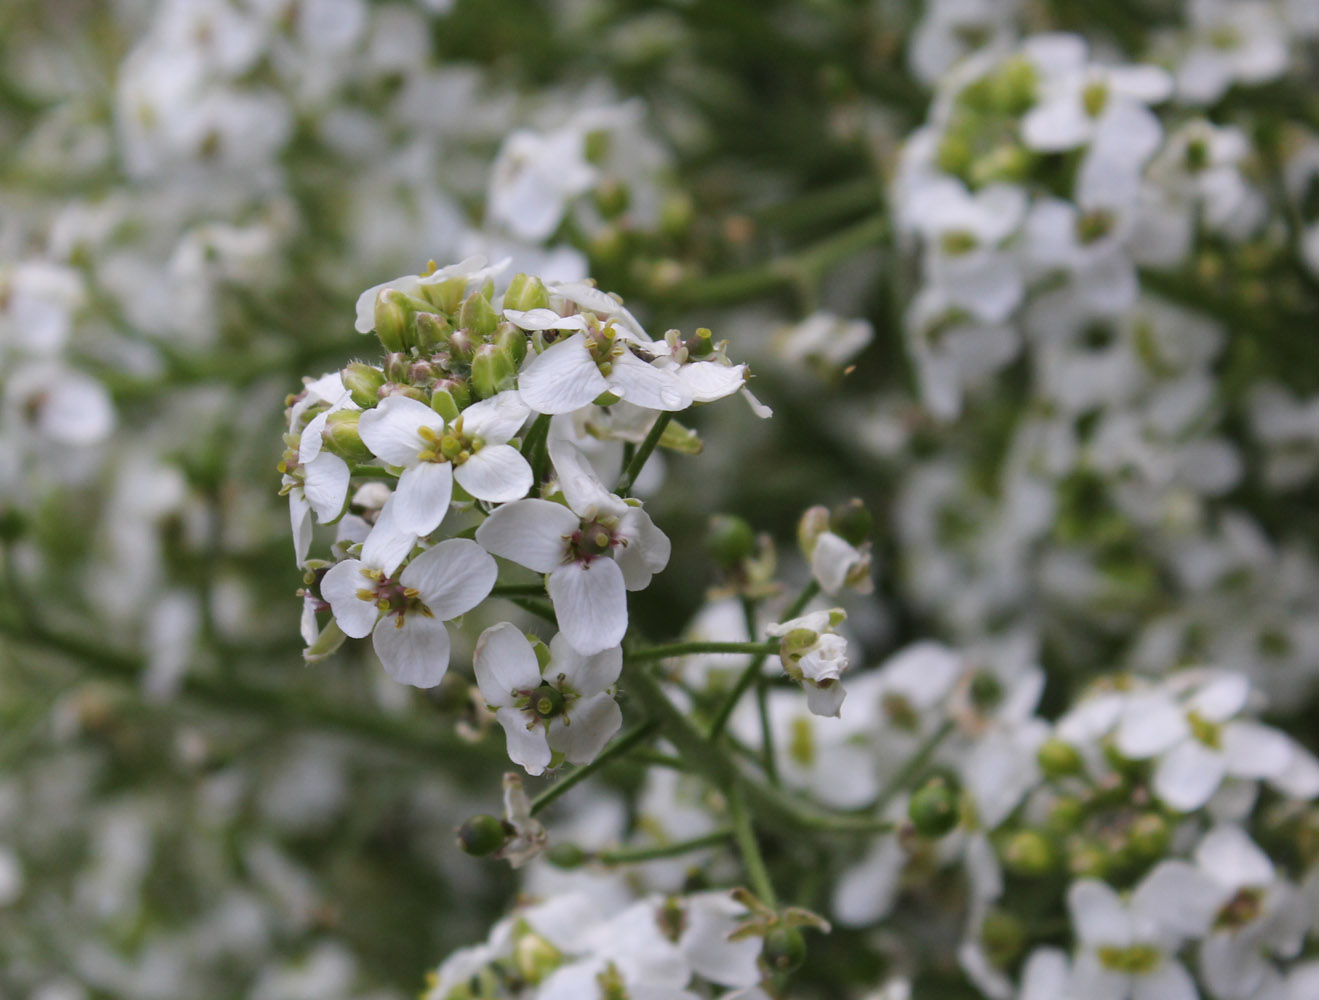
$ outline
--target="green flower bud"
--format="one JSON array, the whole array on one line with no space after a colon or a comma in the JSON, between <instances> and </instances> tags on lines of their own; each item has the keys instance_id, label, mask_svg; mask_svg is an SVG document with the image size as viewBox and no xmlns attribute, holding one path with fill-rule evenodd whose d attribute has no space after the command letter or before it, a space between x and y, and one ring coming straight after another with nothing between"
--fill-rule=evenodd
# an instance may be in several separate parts
<instances>
[{"instance_id":1,"label":"green flower bud","mask_svg":"<svg viewBox=\"0 0 1319 1000\"><path fill-rule=\"evenodd\" d=\"M929 780L911 796L908 808L908 815L917 832L926 837L939 838L953 830L960 822L960 803L958 793L942 778L935 777Z\"/></svg>"},{"instance_id":2,"label":"green flower bud","mask_svg":"<svg viewBox=\"0 0 1319 1000\"><path fill-rule=\"evenodd\" d=\"M360 407L367 408L375 406L379 399L378 391L386 383L386 375L381 369L359 362L352 362L343 369L341 376L344 386L350 392L352 400Z\"/></svg>"},{"instance_id":3,"label":"green flower bud","mask_svg":"<svg viewBox=\"0 0 1319 1000\"><path fill-rule=\"evenodd\" d=\"M1029 940L1029 936L1026 926L1022 920L1014 915L998 909L991 909L986 915L981 927L981 939L992 963L999 968L1007 968L1024 952Z\"/></svg>"},{"instance_id":4,"label":"green flower bud","mask_svg":"<svg viewBox=\"0 0 1319 1000\"><path fill-rule=\"evenodd\" d=\"M426 301L443 313L453 315L459 308L467 289L468 279L464 277L454 277L441 282L423 285L421 291Z\"/></svg>"},{"instance_id":5,"label":"green flower bud","mask_svg":"<svg viewBox=\"0 0 1319 1000\"><path fill-rule=\"evenodd\" d=\"M706 548L720 569L730 573L739 568L743 562L754 554L756 542L753 530L745 520L734 515L716 514L710 518L706 536Z\"/></svg>"},{"instance_id":6,"label":"green flower bud","mask_svg":"<svg viewBox=\"0 0 1319 1000\"><path fill-rule=\"evenodd\" d=\"M527 351L527 339L526 334L509 323L501 323L492 342L512 358L515 365L520 365L525 358Z\"/></svg>"},{"instance_id":7,"label":"green flower bud","mask_svg":"<svg viewBox=\"0 0 1319 1000\"><path fill-rule=\"evenodd\" d=\"M761 956L767 966L776 973L790 973L800 968L806 958L807 950L803 935L797 928L779 925L772 928L765 935Z\"/></svg>"},{"instance_id":8,"label":"green flower bud","mask_svg":"<svg viewBox=\"0 0 1319 1000\"><path fill-rule=\"evenodd\" d=\"M1110 859L1108 853L1097 843L1082 837L1074 837L1067 845L1067 863L1070 874L1076 878L1104 878L1110 867Z\"/></svg>"},{"instance_id":9,"label":"green flower bud","mask_svg":"<svg viewBox=\"0 0 1319 1000\"><path fill-rule=\"evenodd\" d=\"M977 187L997 182L1012 183L1019 183L1025 180L1031 172L1034 160L1029 150L1015 145L1005 144L974 161L970 168L970 179L973 185Z\"/></svg>"},{"instance_id":10,"label":"green flower bud","mask_svg":"<svg viewBox=\"0 0 1319 1000\"><path fill-rule=\"evenodd\" d=\"M406 350L408 346L411 311L407 306L408 296L394 289L383 289L377 295L374 310L375 333L387 352L400 352Z\"/></svg>"},{"instance_id":11,"label":"green flower bud","mask_svg":"<svg viewBox=\"0 0 1319 1000\"><path fill-rule=\"evenodd\" d=\"M1084 817L1085 809L1084 803L1078 798L1071 796L1064 796L1057 799L1051 806L1046 822L1049 829L1056 834L1067 834L1076 830Z\"/></svg>"},{"instance_id":12,"label":"green flower bud","mask_svg":"<svg viewBox=\"0 0 1319 1000\"><path fill-rule=\"evenodd\" d=\"M576 869L586 862L588 856L580 847L571 843L560 843L554 845L547 851L545 858L553 865L561 869L568 870Z\"/></svg>"},{"instance_id":13,"label":"green flower bud","mask_svg":"<svg viewBox=\"0 0 1319 1000\"><path fill-rule=\"evenodd\" d=\"M435 388L432 392L430 403L432 410L444 418L447 424L457 419L460 413L460 409L451 391L444 388Z\"/></svg>"},{"instance_id":14,"label":"green flower bud","mask_svg":"<svg viewBox=\"0 0 1319 1000\"><path fill-rule=\"evenodd\" d=\"M478 348L472 363L471 386L478 398L489 398L500 391L513 388L518 367L508 352L492 344L484 344Z\"/></svg>"},{"instance_id":15,"label":"green flower bud","mask_svg":"<svg viewBox=\"0 0 1319 1000\"><path fill-rule=\"evenodd\" d=\"M830 514L830 529L853 546L860 546L870 539L873 528L873 517L859 498L853 498L847 502L837 505Z\"/></svg>"},{"instance_id":16,"label":"green flower bud","mask_svg":"<svg viewBox=\"0 0 1319 1000\"><path fill-rule=\"evenodd\" d=\"M1037 762L1047 778L1056 779L1080 773L1083 763L1080 755L1076 748L1062 740L1055 737L1047 740L1037 749Z\"/></svg>"},{"instance_id":17,"label":"green flower bud","mask_svg":"<svg viewBox=\"0 0 1319 1000\"><path fill-rule=\"evenodd\" d=\"M411 362L410 355L400 352L391 352L385 356L383 370L386 376L386 383L406 383L409 377ZM378 398L383 398L384 393L377 391Z\"/></svg>"},{"instance_id":18,"label":"green flower bud","mask_svg":"<svg viewBox=\"0 0 1319 1000\"><path fill-rule=\"evenodd\" d=\"M432 312L417 312L414 318L414 336L417 348L429 352L442 348L447 345L452 328L448 321L442 315Z\"/></svg>"},{"instance_id":19,"label":"green flower bud","mask_svg":"<svg viewBox=\"0 0 1319 1000\"><path fill-rule=\"evenodd\" d=\"M494 332L499 320L488 298L479 291L470 294L463 302L459 310L457 319L459 327L469 331L482 338Z\"/></svg>"},{"instance_id":20,"label":"green flower bud","mask_svg":"<svg viewBox=\"0 0 1319 1000\"><path fill-rule=\"evenodd\" d=\"M1151 860L1164 856L1171 840L1171 828L1167 820L1160 814L1153 812L1143 812L1132 821L1128 831L1128 844L1138 859Z\"/></svg>"},{"instance_id":21,"label":"green flower bud","mask_svg":"<svg viewBox=\"0 0 1319 1000\"><path fill-rule=\"evenodd\" d=\"M659 228L664 235L673 238L681 237L687 233L695 219L695 209L691 199L686 193L677 193L667 197L661 208L659 224Z\"/></svg>"},{"instance_id":22,"label":"green flower bud","mask_svg":"<svg viewBox=\"0 0 1319 1000\"><path fill-rule=\"evenodd\" d=\"M621 397L611 392L604 392L593 400L593 405L604 407L612 406L620 401Z\"/></svg>"},{"instance_id":23,"label":"green flower bud","mask_svg":"<svg viewBox=\"0 0 1319 1000\"><path fill-rule=\"evenodd\" d=\"M470 362L474 357L476 350L483 342L482 338L474 334L470 330L463 328L452 333L449 340L448 349L451 359L460 362Z\"/></svg>"},{"instance_id":24,"label":"green flower bud","mask_svg":"<svg viewBox=\"0 0 1319 1000\"><path fill-rule=\"evenodd\" d=\"M551 943L538 934L529 931L518 938L514 946L514 963L519 973L527 983L534 986L539 983L562 964L562 955Z\"/></svg>"},{"instance_id":25,"label":"green flower bud","mask_svg":"<svg viewBox=\"0 0 1319 1000\"><path fill-rule=\"evenodd\" d=\"M804 512L799 522L797 530L798 545L804 556L809 560L820 535L830 530L828 509L822 506L814 506Z\"/></svg>"},{"instance_id":26,"label":"green flower bud","mask_svg":"<svg viewBox=\"0 0 1319 1000\"><path fill-rule=\"evenodd\" d=\"M500 849L507 839L507 832L501 820L487 814L479 814L470 818L457 828L457 841L459 846L465 853L475 856L487 856Z\"/></svg>"},{"instance_id":27,"label":"green flower bud","mask_svg":"<svg viewBox=\"0 0 1319 1000\"><path fill-rule=\"evenodd\" d=\"M526 311L537 308L548 308L550 304L549 294L544 284L539 278L520 273L513 277L505 294L503 302L504 308L520 311Z\"/></svg>"},{"instance_id":28,"label":"green flower bud","mask_svg":"<svg viewBox=\"0 0 1319 1000\"><path fill-rule=\"evenodd\" d=\"M339 410L329 414L322 436L324 443L333 453L351 461L364 461L369 460L374 456L368 447L363 443L358 430L358 422L362 413L354 410Z\"/></svg>"},{"instance_id":29,"label":"green flower bud","mask_svg":"<svg viewBox=\"0 0 1319 1000\"><path fill-rule=\"evenodd\" d=\"M1009 870L1018 875L1029 877L1041 877L1053 871L1057 861L1057 857L1052 841L1041 833L1034 830L1021 830L1009 837L1003 847L1002 851L1003 859Z\"/></svg>"},{"instance_id":30,"label":"green flower bud","mask_svg":"<svg viewBox=\"0 0 1319 1000\"><path fill-rule=\"evenodd\" d=\"M626 185L614 178L606 178L599 183L593 193L593 199L597 208L605 219L613 219L625 212L630 205L630 191Z\"/></svg>"}]
</instances>

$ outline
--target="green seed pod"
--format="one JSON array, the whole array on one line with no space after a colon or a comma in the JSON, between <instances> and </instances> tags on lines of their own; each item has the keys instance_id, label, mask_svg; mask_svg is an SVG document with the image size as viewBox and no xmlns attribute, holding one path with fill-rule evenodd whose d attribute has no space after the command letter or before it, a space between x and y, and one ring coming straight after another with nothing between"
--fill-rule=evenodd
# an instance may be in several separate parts
<instances>
[{"instance_id":1,"label":"green seed pod","mask_svg":"<svg viewBox=\"0 0 1319 1000\"><path fill-rule=\"evenodd\" d=\"M586 862L587 854L577 845L570 843L560 843L554 845L546 852L545 857L551 864L561 869L568 870L576 869Z\"/></svg>"},{"instance_id":2,"label":"green seed pod","mask_svg":"<svg viewBox=\"0 0 1319 1000\"><path fill-rule=\"evenodd\" d=\"M504 308L520 311L527 311L537 308L548 308L550 304L549 294L544 284L539 278L520 273L513 277L505 294L503 302Z\"/></svg>"},{"instance_id":3,"label":"green seed pod","mask_svg":"<svg viewBox=\"0 0 1319 1000\"><path fill-rule=\"evenodd\" d=\"M458 846L466 853L475 856L487 856L500 849L507 839L507 832L501 820L487 814L479 814L471 817L456 829Z\"/></svg>"},{"instance_id":4,"label":"green seed pod","mask_svg":"<svg viewBox=\"0 0 1319 1000\"><path fill-rule=\"evenodd\" d=\"M908 815L917 832L926 837L939 838L953 830L960 822L960 803L958 793L942 778L932 778L912 795L908 808Z\"/></svg>"},{"instance_id":5,"label":"green seed pod","mask_svg":"<svg viewBox=\"0 0 1319 1000\"><path fill-rule=\"evenodd\" d=\"M548 940L533 932L528 932L519 937L514 946L513 953L514 963L521 977L528 983L534 985L539 983L562 964L562 955Z\"/></svg>"},{"instance_id":6,"label":"green seed pod","mask_svg":"<svg viewBox=\"0 0 1319 1000\"><path fill-rule=\"evenodd\" d=\"M772 927L765 935L761 956L768 967L777 973L790 973L800 968L806 958L807 950L803 935L796 927L780 926Z\"/></svg>"},{"instance_id":7,"label":"green seed pod","mask_svg":"<svg viewBox=\"0 0 1319 1000\"><path fill-rule=\"evenodd\" d=\"M378 390L386 383L386 375L381 369L359 362L352 362L343 369L341 376L344 386L350 392L352 400L360 407L367 408L375 406L379 399Z\"/></svg>"},{"instance_id":8,"label":"green seed pod","mask_svg":"<svg viewBox=\"0 0 1319 1000\"><path fill-rule=\"evenodd\" d=\"M753 529L744 519L733 515L717 514L710 518L706 536L706 548L720 569L730 573L740 567L743 562L754 554L756 541Z\"/></svg>"}]
</instances>

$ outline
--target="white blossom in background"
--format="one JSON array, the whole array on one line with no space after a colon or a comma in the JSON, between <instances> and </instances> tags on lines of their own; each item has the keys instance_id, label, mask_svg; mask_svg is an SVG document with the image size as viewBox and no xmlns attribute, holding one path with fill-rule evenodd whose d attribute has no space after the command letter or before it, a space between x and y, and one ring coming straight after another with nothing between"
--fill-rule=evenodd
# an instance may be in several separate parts
<instances>
[{"instance_id":1,"label":"white blossom in background","mask_svg":"<svg viewBox=\"0 0 1319 1000\"><path fill-rule=\"evenodd\" d=\"M787 675L804 686L810 710L815 714L825 716L838 716L846 693L840 678L849 666L847 640L833 630L846 619L846 613L840 608L807 613L803 616L767 626L766 633L781 640L780 660Z\"/></svg>"}]
</instances>

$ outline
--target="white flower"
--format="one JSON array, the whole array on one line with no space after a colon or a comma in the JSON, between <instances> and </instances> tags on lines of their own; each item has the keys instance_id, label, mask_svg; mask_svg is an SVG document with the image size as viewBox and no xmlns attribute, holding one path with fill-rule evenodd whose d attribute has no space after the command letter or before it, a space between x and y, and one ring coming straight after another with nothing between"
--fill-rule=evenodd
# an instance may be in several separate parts
<instances>
[{"instance_id":1,"label":"white flower","mask_svg":"<svg viewBox=\"0 0 1319 1000\"><path fill-rule=\"evenodd\" d=\"M329 415L340 409L357 409L336 371L309 381L302 397L289 408L290 432L298 434L297 452L287 454L283 468L282 491L288 494L297 565L304 566L312 536L311 511L322 524L332 521L343 511L351 476L349 467L342 459L323 448L323 435ZM298 432L298 426L308 407L329 404L328 408L314 417Z\"/></svg>"},{"instance_id":2,"label":"white flower","mask_svg":"<svg viewBox=\"0 0 1319 1000\"><path fill-rule=\"evenodd\" d=\"M520 239L535 243L541 243L558 228L569 202L592 187L599 174L585 158L585 134L577 128L567 127L546 133L539 133L526 129L518 129L507 136L492 169L488 198L488 209L491 219Z\"/></svg>"},{"instance_id":3,"label":"white flower","mask_svg":"<svg viewBox=\"0 0 1319 1000\"><path fill-rule=\"evenodd\" d=\"M1203 932L1204 899L1211 890L1203 878L1185 863L1168 861L1158 865L1124 901L1110 886L1095 880L1077 880L1068 891L1068 906L1079 949L1072 978L1072 991L1083 1000L1195 1000L1199 996L1190 975L1174 955L1184 937Z\"/></svg>"},{"instance_id":4,"label":"white flower","mask_svg":"<svg viewBox=\"0 0 1319 1000\"><path fill-rule=\"evenodd\" d=\"M358 427L363 443L386 464L404 467L395 494L399 527L423 537L439 526L449 508L454 480L474 497L492 502L505 502L523 497L532 485L532 470L518 450L505 443L520 430L529 412L511 390L470 405L448 427L441 416L421 401L400 395L390 396L362 414Z\"/></svg>"},{"instance_id":5,"label":"white flower","mask_svg":"<svg viewBox=\"0 0 1319 1000\"><path fill-rule=\"evenodd\" d=\"M525 792L521 778L515 773L506 773L503 777L504 822L506 830L511 830L511 835L495 856L508 861L513 868L519 868L539 855L546 846L547 836L544 826L533 816L530 799Z\"/></svg>"},{"instance_id":6,"label":"white flower","mask_svg":"<svg viewBox=\"0 0 1319 1000\"><path fill-rule=\"evenodd\" d=\"M866 348L874 338L874 326L865 319L847 319L825 311L815 311L793 326L783 328L776 332L773 342L773 349L783 360L792 365L808 364L825 374L838 372Z\"/></svg>"},{"instance_id":7,"label":"white flower","mask_svg":"<svg viewBox=\"0 0 1319 1000\"><path fill-rule=\"evenodd\" d=\"M1282 733L1255 722L1235 718L1246 706L1250 692L1249 682L1241 675L1226 673L1188 675L1161 689L1129 698L1114 734L1116 749L1133 760L1158 758L1152 781L1153 790L1169 806L1187 812L1205 805L1227 776L1250 779L1275 778L1283 774L1294 759L1294 746ZM1179 698L1178 685L1185 692Z\"/></svg>"},{"instance_id":8,"label":"white flower","mask_svg":"<svg viewBox=\"0 0 1319 1000\"><path fill-rule=\"evenodd\" d=\"M419 687L433 687L441 681L448 667L450 641L445 622L469 611L486 598L498 577L495 562L474 541L450 538L414 558L396 578L378 562L348 558L332 567L321 581L321 594L332 608L336 622L345 634L358 639L372 633L375 651L388 673L397 681Z\"/></svg>"},{"instance_id":9,"label":"white flower","mask_svg":"<svg viewBox=\"0 0 1319 1000\"><path fill-rule=\"evenodd\" d=\"M1191 104L1208 104L1215 102L1235 83L1258 84L1277 77L1286 70L1288 59L1287 30L1274 5L1254 0L1193 0L1188 10L1192 27L1192 43L1176 69L1177 96Z\"/></svg>"},{"instance_id":10,"label":"white flower","mask_svg":"<svg viewBox=\"0 0 1319 1000\"><path fill-rule=\"evenodd\" d=\"M670 542L640 507L627 503L605 489L580 453L565 441L550 440L549 450L567 506L542 499L521 500L498 507L476 532L476 539L487 551L549 576L547 587L563 637L580 653L590 655L620 644L629 624L625 591L644 589L669 560Z\"/></svg>"},{"instance_id":11,"label":"white flower","mask_svg":"<svg viewBox=\"0 0 1319 1000\"><path fill-rule=\"evenodd\" d=\"M561 635L551 640L548 662L542 667L534 647L513 624L506 622L487 628L478 639L474 655L475 674L480 690L506 733L509 757L535 776L550 766L555 754L573 764L589 764L621 726L622 715L610 691L621 671L622 651L617 646L588 657L574 650Z\"/></svg>"},{"instance_id":12,"label":"white flower","mask_svg":"<svg viewBox=\"0 0 1319 1000\"><path fill-rule=\"evenodd\" d=\"M1200 972L1211 993L1222 1000L1246 1000L1259 994L1265 982L1277 983L1278 975L1266 957L1270 953L1282 958L1294 958L1300 951L1309 927L1308 909L1298 889L1279 878L1268 856L1237 825L1225 824L1210 831L1194 851L1196 864L1218 890L1211 929L1200 948Z\"/></svg>"},{"instance_id":13,"label":"white flower","mask_svg":"<svg viewBox=\"0 0 1319 1000\"><path fill-rule=\"evenodd\" d=\"M810 553L811 574L825 594L835 596L845 587L850 587L860 594L868 594L872 592L870 544L863 544L859 549L831 531L825 531L816 538Z\"/></svg>"},{"instance_id":14,"label":"white flower","mask_svg":"<svg viewBox=\"0 0 1319 1000\"><path fill-rule=\"evenodd\" d=\"M568 339L556 342L527 361L518 378L518 390L524 403L537 413L556 414L572 412L607 392L649 410L679 411L691 405L693 396L674 371L659 367L633 352L645 349L611 320L602 327L597 320L580 315L552 319L534 314L547 313L554 315L551 310L533 310L524 315L509 309L504 314L516 324L528 323L530 329L543 329L541 322L553 323L553 329L579 329Z\"/></svg>"},{"instance_id":15,"label":"white flower","mask_svg":"<svg viewBox=\"0 0 1319 1000\"><path fill-rule=\"evenodd\" d=\"M838 716L846 693L841 683L841 675L848 668L847 641L832 630L846 618L846 613L839 608L812 612L797 618L767 626L767 635L781 638L780 659L787 674L805 686L808 706L815 715Z\"/></svg>"}]
</instances>

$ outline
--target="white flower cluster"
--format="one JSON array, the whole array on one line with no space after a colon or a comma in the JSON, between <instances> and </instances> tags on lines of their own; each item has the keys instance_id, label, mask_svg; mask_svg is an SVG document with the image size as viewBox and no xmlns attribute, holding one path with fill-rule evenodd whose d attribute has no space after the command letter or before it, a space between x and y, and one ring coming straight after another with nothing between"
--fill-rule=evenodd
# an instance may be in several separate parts
<instances>
[{"instance_id":1,"label":"white flower cluster","mask_svg":"<svg viewBox=\"0 0 1319 1000\"><path fill-rule=\"evenodd\" d=\"M686 341L675 331L654 342L620 302L587 283L555 283L517 274L501 297L493 294L493 279L503 270L476 259L396 280L364 291L358 302L357 329L376 333L389 352L380 367L358 363L310 382L289 406L283 489L289 494L298 563L309 570L303 627L311 658L323 657L345 637L372 637L376 654L394 680L419 687L439 685L450 663L448 623L485 602L500 575L494 556L542 575L560 633L540 655L509 622L485 630L474 659L479 687L507 733L510 756L534 775L559 762L588 763L619 728L622 716L610 693L618 676L628 623L627 592L644 590L669 561L670 541L626 489L637 471L621 469L623 447L583 454L590 441L577 427L589 422L596 437L610 439L610 422L643 427L641 463L660 441L670 414L745 390L746 366L732 364L704 330ZM308 560L313 515L321 523L338 522L333 561ZM322 632L315 615L331 611L334 625Z\"/></svg>"}]
</instances>

